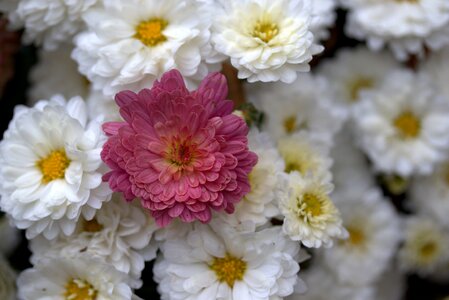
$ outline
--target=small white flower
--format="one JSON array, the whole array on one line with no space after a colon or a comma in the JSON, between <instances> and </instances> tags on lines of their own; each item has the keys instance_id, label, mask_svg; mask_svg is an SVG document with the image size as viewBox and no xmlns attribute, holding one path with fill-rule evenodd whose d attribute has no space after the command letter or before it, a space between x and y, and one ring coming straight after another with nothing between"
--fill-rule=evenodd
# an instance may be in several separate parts
<instances>
[{"instance_id":1,"label":"small white flower","mask_svg":"<svg viewBox=\"0 0 449 300\"><path fill-rule=\"evenodd\" d=\"M342 126L344 115L342 110L334 107L332 103L334 97L326 79L322 77L314 76L307 74L302 74L294 83L290 84L279 83L265 84L256 90L250 93L250 101L258 108L266 113L263 129L270 133L277 140L282 137L288 136L301 131L306 131L313 139L322 141L330 146L333 142L333 138Z\"/></svg>"},{"instance_id":2,"label":"small white flower","mask_svg":"<svg viewBox=\"0 0 449 300\"><path fill-rule=\"evenodd\" d=\"M332 161L329 155L329 149L321 144L312 140L305 132L301 132L288 137L284 137L278 141L278 146L279 152L285 163L285 173L298 172L303 177L311 176L318 181L326 183L331 182L332 178L332 174L330 172Z\"/></svg>"},{"instance_id":3,"label":"small white flower","mask_svg":"<svg viewBox=\"0 0 449 300\"><path fill-rule=\"evenodd\" d=\"M32 240L30 245L33 255L30 262L35 263L44 257L54 257L59 255L69 259L81 253L85 253L92 257L98 258L122 272L130 275L133 280L132 287L141 287L140 277L145 262L156 257L156 246L150 242L153 232L157 229L153 219L139 207L126 202L120 195L114 195L112 200L104 204L91 221L80 220L75 233L68 237L62 237L49 241L41 237Z\"/></svg>"},{"instance_id":4,"label":"small white flower","mask_svg":"<svg viewBox=\"0 0 449 300\"><path fill-rule=\"evenodd\" d=\"M312 12L311 31L313 32L314 36L317 40L321 40L325 39L329 37L329 27L333 26L336 18L335 7L336 9L336 0L314 0L312 3Z\"/></svg>"},{"instance_id":5,"label":"small white flower","mask_svg":"<svg viewBox=\"0 0 449 300\"><path fill-rule=\"evenodd\" d=\"M286 188L277 191L279 204L279 208L284 219L283 230L292 240L299 241L307 247L311 247L318 248L322 246L327 247L332 247L334 238L345 238L348 234L343 227L339 212L328 195L332 192L333 186L329 183L323 183L316 179L309 176L303 178L298 172L293 172L282 178L288 182L285 183Z\"/></svg>"},{"instance_id":6,"label":"small white flower","mask_svg":"<svg viewBox=\"0 0 449 300\"><path fill-rule=\"evenodd\" d=\"M263 0L231 0L222 2L222 10L216 13L216 20L213 27L212 41L216 50L229 57L233 66L238 69L238 77L253 82L258 81L267 82L274 81L293 82L297 76L297 72L307 72L311 69L308 63L312 60L312 56L322 51L323 47L316 45L311 31L312 0L281 0L277 1Z\"/></svg>"},{"instance_id":7,"label":"small white flower","mask_svg":"<svg viewBox=\"0 0 449 300\"><path fill-rule=\"evenodd\" d=\"M61 97L55 96L49 101L40 101L32 108L18 107L0 145L1 209L10 215L15 225L21 229L27 229L27 238L33 238L42 232L46 238L53 239L61 232L69 236L74 230L80 215L89 220L93 218L95 211L101 207L103 202L108 200L112 192L102 180L103 166L100 155L104 139L98 119L87 123L87 113L84 101L78 96L67 102Z\"/></svg>"},{"instance_id":8,"label":"small white flower","mask_svg":"<svg viewBox=\"0 0 449 300\"><path fill-rule=\"evenodd\" d=\"M363 149L374 163L375 168L386 173L396 173L404 177L414 174L429 174L433 169L435 164L444 160L449 146L449 103L437 95L432 87L430 79L423 74L417 75L406 70L393 72L387 76L379 89L362 92L362 99L353 110L356 128L359 134L359 139Z\"/></svg>"},{"instance_id":9,"label":"small white flower","mask_svg":"<svg viewBox=\"0 0 449 300\"><path fill-rule=\"evenodd\" d=\"M118 271L114 267L105 264L98 260L93 259L87 256L81 256L70 259L60 258L44 259L39 261L33 268L23 271L19 276L17 281L18 289L18 297L23 300L33 300L56 299L63 299L104 300L129 300L134 299L132 291L127 282L127 275Z\"/></svg>"},{"instance_id":10,"label":"small white flower","mask_svg":"<svg viewBox=\"0 0 449 300\"><path fill-rule=\"evenodd\" d=\"M433 50L437 50L449 44L449 2L445 0L394 1L390 0L382 1L360 1L351 9L346 29L347 34L359 39L366 39L369 48L373 50L378 50L387 45L390 47L396 57L401 60L406 60L409 54L423 55L425 46Z\"/></svg>"},{"instance_id":11,"label":"small white flower","mask_svg":"<svg viewBox=\"0 0 449 300\"><path fill-rule=\"evenodd\" d=\"M380 190L372 188L361 193L349 191L343 194L334 195L336 205L340 211L343 221L345 227L349 233L349 239L336 243L332 249L326 249L324 256L326 264L335 274L339 282L350 284L363 285L373 284L388 267L395 252L401 236L399 225L399 219L392 205L388 203L386 199L382 198Z\"/></svg>"},{"instance_id":12,"label":"small white flower","mask_svg":"<svg viewBox=\"0 0 449 300\"><path fill-rule=\"evenodd\" d=\"M437 271L439 267L449 265L449 252L446 250L449 249L449 243L448 232L439 227L439 225L429 218L420 216L416 216L414 217L410 217L405 220L405 241L399 252L399 262L403 270L408 271L413 271L425 276Z\"/></svg>"},{"instance_id":13,"label":"small white flower","mask_svg":"<svg viewBox=\"0 0 449 300\"><path fill-rule=\"evenodd\" d=\"M76 61L70 58L72 47L64 46L54 51L50 51L40 50L39 55L39 60L36 66L31 70L30 75L31 87L28 93L30 105L34 105L37 101L44 99L50 99L53 95L60 94L67 99L77 96L85 98L88 94L90 84L87 79L78 72Z\"/></svg>"},{"instance_id":14,"label":"small white flower","mask_svg":"<svg viewBox=\"0 0 449 300\"><path fill-rule=\"evenodd\" d=\"M19 0L6 6L0 6L0 10L6 11L9 15L10 22L14 28L25 27L24 42L29 43L43 44L45 50L53 50L63 43L70 42L72 37L82 29L84 28L84 23L82 19L82 15L91 8L95 6L98 0L79 0L75 1L71 0Z\"/></svg>"},{"instance_id":15,"label":"small white flower","mask_svg":"<svg viewBox=\"0 0 449 300\"><path fill-rule=\"evenodd\" d=\"M236 205L235 212L229 215L217 214L222 220L235 228L239 231L254 231L256 227L263 225L273 217L279 214L275 194L275 190L280 188L281 183L278 179L278 175L285 170L284 162L268 134L258 132L258 130L251 130L248 136L250 150L256 153L258 157L258 162L249 175L249 180L251 187L251 191Z\"/></svg>"},{"instance_id":16,"label":"small white flower","mask_svg":"<svg viewBox=\"0 0 449 300\"><path fill-rule=\"evenodd\" d=\"M156 263L154 269L155 279L159 284L159 291L163 300L210 299L248 300L252 299L269 300L278 300L293 293L295 284L301 284L297 274L300 268L297 262L299 250L299 244L291 241L283 235L279 227L274 227L255 233L239 234L224 224L214 222L210 225L194 224L194 230L189 233L187 237L166 241L161 248L163 255Z\"/></svg>"},{"instance_id":17,"label":"small white flower","mask_svg":"<svg viewBox=\"0 0 449 300\"><path fill-rule=\"evenodd\" d=\"M214 6L192 0L167 0L163 1L155 0L130 0L117 3L106 3L104 8L93 9L84 15L88 30L78 35L75 39L76 47L73 53L73 58L78 62L80 71L88 77L96 90L102 90L105 95L113 95L119 91L127 89L137 92L151 84L165 72L171 69L178 69L184 77L191 81L201 79L207 75L209 71L217 69L220 60L210 45L210 16Z\"/></svg>"},{"instance_id":18,"label":"small white flower","mask_svg":"<svg viewBox=\"0 0 449 300\"><path fill-rule=\"evenodd\" d=\"M301 275L307 286L307 291L303 294L294 294L284 299L287 300L326 300L330 299L335 300L374 300L374 290L372 286L358 286L339 282L332 272L324 265L320 263L312 265L309 269L301 272Z\"/></svg>"},{"instance_id":19,"label":"small white flower","mask_svg":"<svg viewBox=\"0 0 449 300\"><path fill-rule=\"evenodd\" d=\"M319 74L327 78L336 105L340 107L350 114L351 108L360 100L360 91L374 89L380 85L387 73L398 65L392 56L386 52L374 53L363 47L359 47L354 49L344 49L338 52L336 58L324 61L319 68Z\"/></svg>"},{"instance_id":20,"label":"small white flower","mask_svg":"<svg viewBox=\"0 0 449 300\"><path fill-rule=\"evenodd\" d=\"M411 205L421 214L425 214L449 230L449 221L448 217L449 213L449 165L447 162L440 165L436 168L435 172L428 176L418 176L414 178L411 184L410 197Z\"/></svg>"},{"instance_id":21,"label":"small white flower","mask_svg":"<svg viewBox=\"0 0 449 300\"><path fill-rule=\"evenodd\" d=\"M16 275L7 261L4 259L2 254L0 254L0 299L5 300L16 300L16 285L15 283L16 279Z\"/></svg>"}]
</instances>

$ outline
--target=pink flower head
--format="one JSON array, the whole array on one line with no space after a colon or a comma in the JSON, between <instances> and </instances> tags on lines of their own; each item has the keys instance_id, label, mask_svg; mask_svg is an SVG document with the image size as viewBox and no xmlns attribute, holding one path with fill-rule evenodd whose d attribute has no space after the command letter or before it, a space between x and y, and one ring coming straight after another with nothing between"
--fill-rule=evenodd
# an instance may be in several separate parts
<instances>
[{"instance_id":1,"label":"pink flower head","mask_svg":"<svg viewBox=\"0 0 449 300\"><path fill-rule=\"evenodd\" d=\"M191 92L187 90L181 74L175 69L164 74L161 80L156 82L151 89L145 89L136 94L130 91L124 91L117 94L116 101L120 108L120 112L125 122L111 122L104 124L103 129L109 137L102 151L102 159L112 170L103 176L103 180L108 181L112 190L122 192L128 201L138 197L144 207L150 210L158 225L165 226L174 218L178 217L185 222L191 222L197 219L205 223L211 220L211 210L224 210L228 213L234 212L234 204L240 201L250 190L248 175L257 161L256 154L248 150L248 127L243 119L233 114L233 102L224 99L227 95L227 85L225 77L219 73L209 74L202 82L198 90Z\"/></svg>"}]
</instances>

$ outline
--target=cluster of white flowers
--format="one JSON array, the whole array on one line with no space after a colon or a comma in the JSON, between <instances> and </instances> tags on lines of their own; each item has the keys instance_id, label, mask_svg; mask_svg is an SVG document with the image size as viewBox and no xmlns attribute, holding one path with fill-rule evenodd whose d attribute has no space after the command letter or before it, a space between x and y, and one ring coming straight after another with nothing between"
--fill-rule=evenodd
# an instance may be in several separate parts
<instances>
[{"instance_id":1,"label":"cluster of white flowers","mask_svg":"<svg viewBox=\"0 0 449 300\"><path fill-rule=\"evenodd\" d=\"M447 282L449 278L449 90L449 2L445 0L33 0L0 0L0 12L7 16L12 29L23 29L23 42L38 46L38 61L29 74L28 106L18 105L0 144L0 209L6 215L0 215L0 299L11 300L138 300L143 288L154 280L162 300L401 300L407 273ZM167 101L183 96L174 77L162 84L161 76L176 68L190 91L189 98L204 97L191 109L195 119L174 136L197 142L187 129L209 112L211 116L200 138L215 136L214 144L227 144L229 152L206 158L216 171L189 177L186 184L202 197L203 181L210 184L207 188L231 193L249 184L249 191L227 208L221 193L206 193L217 198L216 206L224 205L228 214L213 210L210 222L183 223L177 219L160 229L155 221L158 216L134 197L137 192L149 194L154 206L168 206L153 195L175 193L172 186L148 185L120 173L114 178L116 186L133 181L129 192L122 194L106 182L112 177L103 149L114 134L127 136L119 145L110 150L120 168L139 168L149 162L126 159L140 151L133 143L150 151L160 146L145 134L166 138L165 133L177 129L169 115L174 110L189 110L182 104L177 107ZM236 90L244 92L245 104L235 109L232 117L248 124L246 150L257 154L257 163L247 175L223 168L240 163L240 144L227 141L221 128L227 104L206 103L220 93L199 83L209 74L223 69L231 81L230 98ZM17 276L8 261L20 240L19 229L24 231L31 254L31 267ZM342 10L346 10L345 34L361 41L355 48L334 49L336 34L332 30ZM139 97L164 98L161 107L126 106ZM169 85L160 95L153 90L135 94L153 86ZM161 183L164 178L143 172L138 175ZM198 212L209 199L196 199ZM153 279L143 271L153 266ZM148 160L156 161L154 153L143 157ZM189 151L178 145L181 156ZM128 133L136 127L144 132ZM237 130L237 120L229 131ZM121 98L115 94L128 90Z\"/></svg>"}]
</instances>

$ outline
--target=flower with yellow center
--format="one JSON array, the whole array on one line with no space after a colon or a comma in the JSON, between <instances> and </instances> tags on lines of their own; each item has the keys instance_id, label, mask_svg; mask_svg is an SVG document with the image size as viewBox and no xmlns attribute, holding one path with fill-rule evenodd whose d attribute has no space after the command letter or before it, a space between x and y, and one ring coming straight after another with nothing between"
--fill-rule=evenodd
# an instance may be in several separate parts
<instances>
[{"instance_id":1,"label":"flower with yellow center","mask_svg":"<svg viewBox=\"0 0 449 300\"><path fill-rule=\"evenodd\" d=\"M339 212L328 195L334 187L328 183L323 183L311 176L303 177L298 172L293 172L286 176L286 187L282 190L278 190L279 208L284 218L283 231L293 240L299 240L307 247L311 247L318 248L322 246L328 247L333 245L333 238L342 238L346 237L347 233L343 227Z\"/></svg>"},{"instance_id":2,"label":"flower with yellow center","mask_svg":"<svg viewBox=\"0 0 449 300\"><path fill-rule=\"evenodd\" d=\"M233 256L228 253L226 253L225 257L221 258L222 257L215 257L210 265L210 269L214 271L217 277L219 282L225 282L228 286L232 288L235 282L243 280L245 272L247 268L246 262L239 258Z\"/></svg>"},{"instance_id":3,"label":"flower with yellow center","mask_svg":"<svg viewBox=\"0 0 449 300\"><path fill-rule=\"evenodd\" d=\"M66 289L64 294L65 300L96 300L97 298L97 293L98 293L92 285L88 282L84 280L80 279L71 279L66 285Z\"/></svg>"},{"instance_id":4,"label":"flower with yellow center","mask_svg":"<svg viewBox=\"0 0 449 300\"><path fill-rule=\"evenodd\" d=\"M362 77L357 78L349 83L348 82L348 87L350 98L350 100L354 102L358 101L360 93L362 90L372 88L374 85L374 79L366 77L360 76Z\"/></svg>"},{"instance_id":5,"label":"flower with yellow center","mask_svg":"<svg viewBox=\"0 0 449 300\"><path fill-rule=\"evenodd\" d=\"M136 31L134 37L139 40L144 44L149 47L153 47L158 45L166 41L167 39L163 32L167 26L169 22L164 19L158 18L153 18L149 20L140 22L137 26Z\"/></svg>"},{"instance_id":6,"label":"flower with yellow center","mask_svg":"<svg viewBox=\"0 0 449 300\"><path fill-rule=\"evenodd\" d=\"M326 147L324 147L310 139L306 133L300 133L279 139L278 146L279 152L285 162L285 173L297 172L304 176L311 174L326 181L330 180L331 175L330 174L329 169L332 163L330 159L326 155L327 151Z\"/></svg>"},{"instance_id":7,"label":"flower with yellow center","mask_svg":"<svg viewBox=\"0 0 449 300\"><path fill-rule=\"evenodd\" d=\"M412 217L406 220L405 238L405 242L400 250L399 254L400 262L403 268L408 271L414 271L424 275L431 273L436 270L439 266L449 263L449 255L446 250L449 248L449 239L446 232L437 224L431 219L427 217Z\"/></svg>"},{"instance_id":8,"label":"flower with yellow center","mask_svg":"<svg viewBox=\"0 0 449 300\"><path fill-rule=\"evenodd\" d=\"M418 116L416 116L413 112L409 111L405 111L395 118L393 122L394 126L398 133L398 135L404 139L412 139L418 137L420 133L421 126L421 122Z\"/></svg>"},{"instance_id":9,"label":"flower with yellow center","mask_svg":"<svg viewBox=\"0 0 449 300\"><path fill-rule=\"evenodd\" d=\"M64 149L60 150L56 150L52 152L46 157L38 161L36 164L42 174L42 183L48 183L54 180L63 179L65 174L65 171L69 165L70 161L67 156Z\"/></svg>"}]
</instances>

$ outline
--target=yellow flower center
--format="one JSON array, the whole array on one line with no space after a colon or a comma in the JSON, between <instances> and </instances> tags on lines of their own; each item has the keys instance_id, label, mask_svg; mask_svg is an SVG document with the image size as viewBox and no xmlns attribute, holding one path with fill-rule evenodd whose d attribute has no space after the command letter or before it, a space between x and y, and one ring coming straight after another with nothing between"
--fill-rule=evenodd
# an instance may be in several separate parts
<instances>
[{"instance_id":1,"label":"yellow flower center","mask_svg":"<svg viewBox=\"0 0 449 300\"><path fill-rule=\"evenodd\" d=\"M37 166L40 170L43 176L42 181L44 183L48 183L54 180L59 179L63 179L65 175L65 171L70 164L70 161L67 156L64 150L55 150L46 157L37 162Z\"/></svg>"},{"instance_id":2,"label":"yellow flower center","mask_svg":"<svg viewBox=\"0 0 449 300\"><path fill-rule=\"evenodd\" d=\"M314 193L305 193L303 196L302 201L305 205L304 210L307 214L310 214L315 217L321 215L323 211L322 206L322 202L326 201L324 200L322 196Z\"/></svg>"},{"instance_id":3,"label":"yellow flower center","mask_svg":"<svg viewBox=\"0 0 449 300\"><path fill-rule=\"evenodd\" d=\"M97 297L97 293L98 293L91 284L84 280L78 279L71 279L66 285L66 289L64 294L65 300L95 300Z\"/></svg>"},{"instance_id":4,"label":"yellow flower center","mask_svg":"<svg viewBox=\"0 0 449 300\"><path fill-rule=\"evenodd\" d=\"M277 24L268 19L264 18L262 19L257 21L254 27L252 32L252 36L261 40L266 43L269 43L273 38L279 34L279 28Z\"/></svg>"},{"instance_id":5,"label":"yellow flower center","mask_svg":"<svg viewBox=\"0 0 449 300\"><path fill-rule=\"evenodd\" d=\"M152 47L164 42L168 39L163 35L163 30L167 27L168 23L165 19L155 18L147 21L142 22L137 25L136 30L134 37L138 39L147 46Z\"/></svg>"},{"instance_id":6,"label":"yellow flower center","mask_svg":"<svg viewBox=\"0 0 449 300\"><path fill-rule=\"evenodd\" d=\"M297 120L296 116L291 116L284 119L284 120L283 124L285 132L289 134L293 133L297 128Z\"/></svg>"},{"instance_id":7,"label":"yellow flower center","mask_svg":"<svg viewBox=\"0 0 449 300\"><path fill-rule=\"evenodd\" d=\"M361 229L349 226L348 228L347 226L347 230L349 234L349 239L346 241L352 245L357 246L359 246L363 244L366 238L364 233Z\"/></svg>"},{"instance_id":8,"label":"yellow flower center","mask_svg":"<svg viewBox=\"0 0 449 300\"><path fill-rule=\"evenodd\" d=\"M372 79L364 77L361 77L350 83L349 88L350 98L351 96L350 100L354 102L358 100L359 96L361 90L371 88L373 87L374 83Z\"/></svg>"},{"instance_id":9,"label":"yellow flower center","mask_svg":"<svg viewBox=\"0 0 449 300\"><path fill-rule=\"evenodd\" d=\"M102 224L100 224L95 218L93 219L88 221L84 221L83 227L83 231L86 232L93 233L101 231L104 228Z\"/></svg>"},{"instance_id":10,"label":"yellow flower center","mask_svg":"<svg viewBox=\"0 0 449 300\"><path fill-rule=\"evenodd\" d=\"M224 258L216 257L213 259L212 264L208 267L214 271L217 277L220 282L226 282L228 286L232 288L235 282L235 281L239 281L243 280L243 277L247 268L246 262L239 258L237 258L227 253Z\"/></svg>"},{"instance_id":11,"label":"yellow flower center","mask_svg":"<svg viewBox=\"0 0 449 300\"><path fill-rule=\"evenodd\" d=\"M406 111L394 119L393 123L397 131L401 137L406 139L415 138L419 135L421 128L421 123L419 119L416 115L409 111Z\"/></svg>"},{"instance_id":12,"label":"yellow flower center","mask_svg":"<svg viewBox=\"0 0 449 300\"><path fill-rule=\"evenodd\" d=\"M436 253L438 249L437 245L433 242L432 241L428 241L421 246L419 250L422 257L426 259L432 258Z\"/></svg>"}]
</instances>

